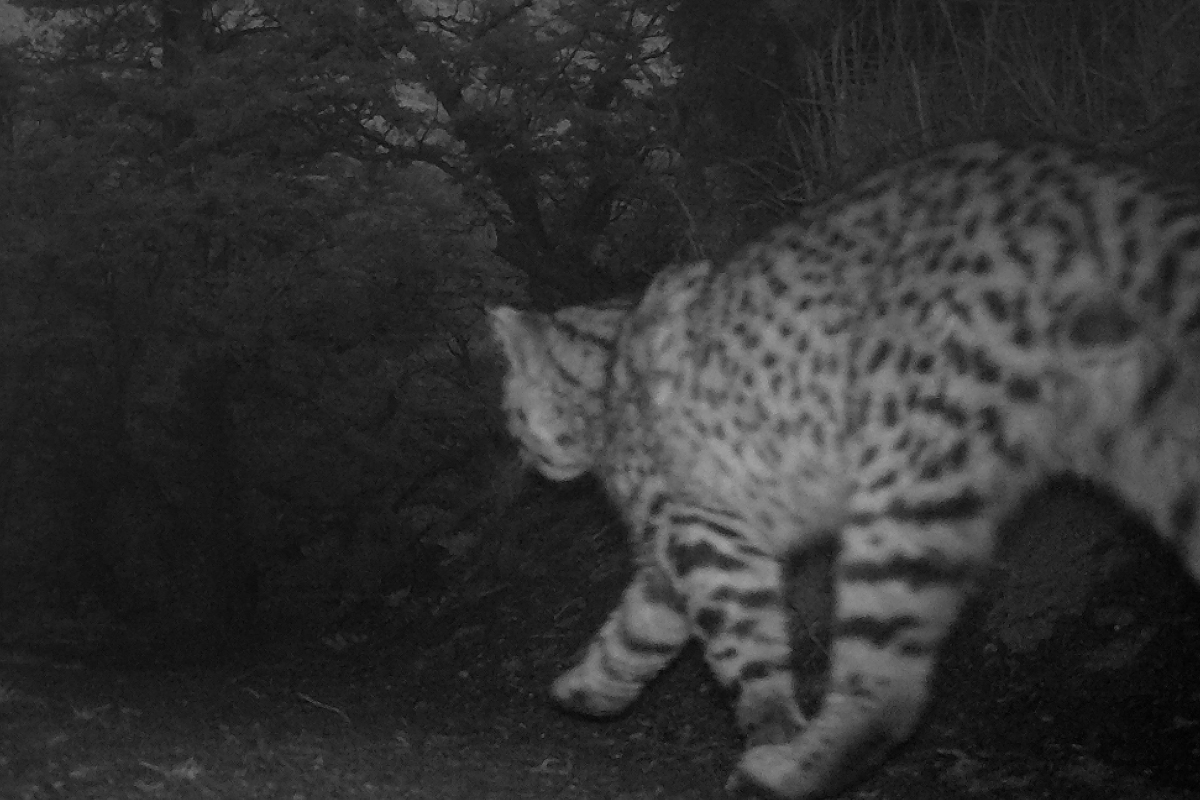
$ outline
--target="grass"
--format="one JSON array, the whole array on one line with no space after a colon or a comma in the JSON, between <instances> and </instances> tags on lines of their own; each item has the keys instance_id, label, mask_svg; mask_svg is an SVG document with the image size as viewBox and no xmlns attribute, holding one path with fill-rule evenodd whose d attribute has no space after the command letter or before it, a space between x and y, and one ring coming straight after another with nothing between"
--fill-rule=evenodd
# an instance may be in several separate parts
<instances>
[{"instance_id":1,"label":"grass","mask_svg":"<svg viewBox=\"0 0 1200 800\"><path fill-rule=\"evenodd\" d=\"M739 166L774 187L759 202L776 204L779 213L875 166L950 142L995 135L1019 139L1053 138L1104 148L1137 151L1139 135L1183 105L1195 108L1200 80L1200 4L1194 0L1063 0L1048 2L929 0L864 0L831 4L808 41L820 43L797 51L803 89L790 92L776 123L779 150L766 159L747 159ZM767 177L786 174L786 182Z\"/></svg>"}]
</instances>

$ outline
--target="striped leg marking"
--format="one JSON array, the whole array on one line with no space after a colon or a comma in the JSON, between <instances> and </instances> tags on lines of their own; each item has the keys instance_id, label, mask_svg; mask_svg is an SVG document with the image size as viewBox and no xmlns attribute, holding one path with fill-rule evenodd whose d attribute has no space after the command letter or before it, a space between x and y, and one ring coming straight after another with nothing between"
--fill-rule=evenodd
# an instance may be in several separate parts
<instances>
[{"instance_id":1,"label":"striped leg marking","mask_svg":"<svg viewBox=\"0 0 1200 800\"><path fill-rule=\"evenodd\" d=\"M642 567L626 590L620 603L585 649L579 662L554 682L551 693L557 704L567 710L590 716L606 717L621 713L637 698L644 686L675 658L688 639L690 627L678 597L670 587L665 576L655 567Z\"/></svg>"},{"instance_id":2,"label":"striped leg marking","mask_svg":"<svg viewBox=\"0 0 1200 800\"><path fill-rule=\"evenodd\" d=\"M742 521L712 512L686 510L672 514L665 552L660 553L680 593L685 597L694 633L703 643L708 664L721 684L737 691L737 720L750 745L790 741L807 723L797 704L782 580L782 569L777 558L750 545L738 531Z\"/></svg>"},{"instance_id":3,"label":"striped leg marking","mask_svg":"<svg viewBox=\"0 0 1200 800\"><path fill-rule=\"evenodd\" d=\"M843 548L836 571L836 615L833 636L830 684L820 712L803 734L790 743L756 747L747 752L729 786L737 790L747 783L788 799L821 796L840 790L881 761L893 746L911 736L927 704L930 678L940 645L956 620L970 581L977 571L979 556L990 548L971 541L972 535L991 535L982 519L950 524L884 518L847 527L843 534Z\"/></svg>"}]
</instances>

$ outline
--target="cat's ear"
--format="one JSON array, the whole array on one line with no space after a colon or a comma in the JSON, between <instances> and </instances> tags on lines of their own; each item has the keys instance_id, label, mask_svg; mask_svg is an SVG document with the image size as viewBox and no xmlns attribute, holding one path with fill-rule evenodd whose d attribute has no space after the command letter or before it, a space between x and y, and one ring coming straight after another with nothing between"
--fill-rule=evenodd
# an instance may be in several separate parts
<instances>
[{"instance_id":1,"label":"cat's ear","mask_svg":"<svg viewBox=\"0 0 1200 800\"><path fill-rule=\"evenodd\" d=\"M509 363L515 370L525 370L536 349L537 332L540 326L540 315L507 306L499 306L488 309L488 317L493 335L502 348Z\"/></svg>"}]
</instances>

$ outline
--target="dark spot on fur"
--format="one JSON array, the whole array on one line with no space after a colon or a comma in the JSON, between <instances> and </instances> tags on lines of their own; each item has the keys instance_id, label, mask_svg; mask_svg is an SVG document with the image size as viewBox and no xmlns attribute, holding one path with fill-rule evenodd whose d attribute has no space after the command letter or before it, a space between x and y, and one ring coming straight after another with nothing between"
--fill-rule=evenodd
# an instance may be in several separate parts
<instances>
[{"instance_id":1,"label":"dark spot on fur","mask_svg":"<svg viewBox=\"0 0 1200 800\"><path fill-rule=\"evenodd\" d=\"M976 378L984 383L993 384L999 381L1001 374L1001 370L999 366L983 348L977 348L974 352L972 361L973 371Z\"/></svg>"},{"instance_id":2,"label":"dark spot on fur","mask_svg":"<svg viewBox=\"0 0 1200 800\"><path fill-rule=\"evenodd\" d=\"M711 543L701 541L690 544L672 542L667 549L667 556L672 566L680 576L685 576L700 568L710 568L720 571L735 571L743 569L745 565L741 560L728 555L715 548Z\"/></svg>"},{"instance_id":3,"label":"dark spot on fur","mask_svg":"<svg viewBox=\"0 0 1200 800\"><path fill-rule=\"evenodd\" d=\"M647 602L666 606L676 611L683 611L683 599L670 583L666 576L659 569L651 569L644 583L643 597Z\"/></svg>"},{"instance_id":4,"label":"dark spot on fur","mask_svg":"<svg viewBox=\"0 0 1200 800\"><path fill-rule=\"evenodd\" d=\"M945 459L950 468L959 469L966 463L970 450L969 446L965 440L960 440L946 453Z\"/></svg>"},{"instance_id":5,"label":"dark spot on fur","mask_svg":"<svg viewBox=\"0 0 1200 800\"><path fill-rule=\"evenodd\" d=\"M743 590L728 586L724 586L713 592L711 596L714 601L722 603L731 603L750 608L763 608L777 604L779 600L779 594L771 589Z\"/></svg>"},{"instance_id":6,"label":"dark spot on fur","mask_svg":"<svg viewBox=\"0 0 1200 800\"><path fill-rule=\"evenodd\" d=\"M868 690L866 681L861 672L854 670L844 676L835 689L838 693L853 697L862 698L871 696L872 693Z\"/></svg>"},{"instance_id":7,"label":"dark spot on fur","mask_svg":"<svg viewBox=\"0 0 1200 800\"><path fill-rule=\"evenodd\" d=\"M908 640L904 642L898 647L898 651L901 656L908 658L919 658L926 657L932 654L934 650L933 646L917 641Z\"/></svg>"},{"instance_id":8,"label":"dark spot on fur","mask_svg":"<svg viewBox=\"0 0 1200 800\"><path fill-rule=\"evenodd\" d=\"M1111 463L1113 458L1117 439L1116 433L1110 429L1106 429L1099 432L1096 437L1097 447L1097 451L1101 458L1106 463Z\"/></svg>"},{"instance_id":9,"label":"dark spot on fur","mask_svg":"<svg viewBox=\"0 0 1200 800\"><path fill-rule=\"evenodd\" d=\"M963 374L967 372L970 362L969 350L956 336L949 336L943 344L943 350L951 367L956 373Z\"/></svg>"},{"instance_id":10,"label":"dark spot on fur","mask_svg":"<svg viewBox=\"0 0 1200 800\"><path fill-rule=\"evenodd\" d=\"M1000 227L1006 227L1011 220L1015 217L1019 209L1018 205L1013 199L1008 199L1003 202L993 218L994 224Z\"/></svg>"},{"instance_id":11,"label":"dark spot on fur","mask_svg":"<svg viewBox=\"0 0 1200 800\"><path fill-rule=\"evenodd\" d=\"M741 681L746 682L761 680L769 677L780 670L777 665L765 661L757 660L748 662L742 666L739 677Z\"/></svg>"},{"instance_id":12,"label":"dark spot on fur","mask_svg":"<svg viewBox=\"0 0 1200 800\"><path fill-rule=\"evenodd\" d=\"M789 290L788 284L776 274L772 269L768 269L765 274L768 286L772 294L776 299L787 294Z\"/></svg>"},{"instance_id":13,"label":"dark spot on fur","mask_svg":"<svg viewBox=\"0 0 1200 800\"><path fill-rule=\"evenodd\" d=\"M877 648L884 648L900 634L920 625L920 620L912 615L905 614L890 618L880 618L868 616L856 616L840 619L833 626L833 639L860 639Z\"/></svg>"},{"instance_id":14,"label":"dark spot on fur","mask_svg":"<svg viewBox=\"0 0 1200 800\"><path fill-rule=\"evenodd\" d=\"M884 473L877 477L869 484L868 488L873 491L877 491L888 487L895 484L898 479L898 473L893 470Z\"/></svg>"},{"instance_id":15,"label":"dark spot on fur","mask_svg":"<svg viewBox=\"0 0 1200 800\"><path fill-rule=\"evenodd\" d=\"M1178 250L1172 250L1162 257L1159 263L1157 273L1157 279L1152 285L1152 297L1145 298L1155 303L1161 312L1168 313L1173 305L1180 269L1180 254Z\"/></svg>"},{"instance_id":16,"label":"dark spot on fur","mask_svg":"<svg viewBox=\"0 0 1200 800\"><path fill-rule=\"evenodd\" d=\"M1171 508L1170 523L1172 527L1171 533L1180 538L1191 532L1196 521L1197 514L1200 509L1194 488L1189 486L1188 491L1176 499Z\"/></svg>"},{"instance_id":17,"label":"dark spot on fur","mask_svg":"<svg viewBox=\"0 0 1200 800\"><path fill-rule=\"evenodd\" d=\"M867 360L865 369L868 374L876 372L886 361L892 351L892 345L889 340L884 339L877 342L874 350Z\"/></svg>"},{"instance_id":18,"label":"dark spot on fur","mask_svg":"<svg viewBox=\"0 0 1200 800\"><path fill-rule=\"evenodd\" d=\"M709 656L712 660L720 662L728 661L740 654L740 647L732 645L716 651L710 651Z\"/></svg>"},{"instance_id":19,"label":"dark spot on fur","mask_svg":"<svg viewBox=\"0 0 1200 800\"><path fill-rule=\"evenodd\" d=\"M1142 420L1152 413L1156 407L1175 383L1178 375L1178 370L1175 364L1169 360L1164 360L1158 367L1139 398L1134 410L1134 420Z\"/></svg>"},{"instance_id":20,"label":"dark spot on fur","mask_svg":"<svg viewBox=\"0 0 1200 800\"><path fill-rule=\"evenodd\" d=\"M1121 247L1122 257L1126 264L1134 264L1141 260L1141 251L1140 242L1136 237L1131 235L1125 238Z\"/></svg>"},{"instance_id":21,"label":"dark spot on fur","mask_svg":"<svg viewBox=\"0 0 1200 800\"><path fill-rule=\"evenodd\" d=\"M626 644L630 649L662 657L668 657L674 655L679 649L682 643L674 642L658 642L636 637L626 630L625 635Z\"/></svg>"},{"instance_id":22,"label":"dark spot on fur","mask_svg":"<svg viewBox=\"0 0 1200 800\"><path fill-rule=\"evenodd\" d=\"M1066 334L1069 342L1082 347L1091 347L1103 345L1114 345L1124 343L1133 337L1138 327L1135 319L1120 305L1115 301L1090 304L1077 312L1067 328Z\"/></svg>"},{"instance_id":23,"label":"dark spot on fur","mask_svg":"<svg viewBox=\"0 0 1200 800\"><path fill-rule=\"evenodd\" d=\"M938 480L945 471L945 464L940 460L936 459L924 463L918 471L918 476L921 481L926 482L930 482Z\"/></svg>"},{"instance_id":24,"label":"dark spot on fur","mask_svg":"<svg viewBox=\"0 0 1200 800\"><path fill-rule=\"evenodd\" d=\"M872 446L865 447L860 456L859 465L860 468L864 468L868 466L878 457L880 447L872 445Z\"/></svg>"},{"instance_id":25,"label":"dark spot on fur","mask_svg":"<svg viewBox=\"0 0 1200 800\"><path fill-rule=\"evenodd\" d=\"M729 628L729 632L733 637L741 639L748 638L753 635L757 628L757 620L750 618L743 618L732 624Z\"/></svg>"},{"instance_id":26,"label":"dark spot on fur","mask_svg":"<svg viewBox=\"0 0 1200 800\"><path fill-rule=\"evenodd\" d=\"M1200 329L1200 303L1196 303L1191 309L1180 324L1180 332L1186 335L1194 333L1198 329Z\"/></svg>"},{"instance_id":27,"label":"dark spot on fur","mask_svg":"<svg viewBox=\"0 0 1200 800\"><path fill-rule=\"evenodd\" d=\"M955 427L961 427L967 423L968 415L965 408L947 397L940 395L914 397L911 407L916 410L944 418Z\"/></svg>"},{"instance_id":28,"label":"dark spot on fur","mask_svg":"<svg viewBox=\"0 0 1200 800\"><path fill-rule=\"evenodd\" d=\"M897 423L899 419L899 404L895 395L889 394L884 401L882 415L882 421L885 426L889 428L894 427Z\"/></svg>"},{"instance_id":29,"label":"dark spot on fur","mask_svg":"<svg viewBox=\"0 0 1200 800\"><path fill-rule=\"evenodd\" d=\"M964 226L963 231L964 234L967 239L971 239L975 237L981 224L980 215L977 213L970 216Z\"/></svg>"},{"instance_id":30,"label":"dark spot on fur","mask_svg":"<svg viewBox=\"0 0 1200 800\"><path fill-rule=\"evenodd\" d=\"M984 308L994 321L1001 322L1005 322L1009 316L1009 311L1003 295L999 292L993 289L989 289L982 293L981 298Z\"/></svg>"},{"instance_id":31,"label":"dark spot on fur","mask_svg":"<svg viewBox=\"0 0 1200 800\"><path fill-rule=\"evenodd\" d=\"M1136 212L1138 207L1138 203L1136 197L1130 196L1121 201L1118 205L1116 211L1116 216L1118 225L1125 226L1129 224Z\"/></svg>"},{"instance_id":32,"label":"dark spot on fur","mask_svg":"<svg viewBox=\"0 0 1200 800\"><path fill-rule=\"evenodd\" d=\"M900 581L912 589L919 589L933 585L960 585L971 579L977 571L977 566L972 562L956 561L940 551L931 550L919 555L894 555L881 562L853 561L843 563L838 566L839 581L850 583L874 583Z\"/></svg>"},{"instance_id":33,"label":"dark spot on fur","mask_svg":"<svg viewBox=\"0 0 1200 800\"><path fill-rule=\"evenodd\" d=\"M1014 375L1006 382L1005 389L1007 396L1014 401L1022 403L1034 403L1040 398L1040 386L1037 380L1028 376Z\"/></svg>"},{"instance_id":34,"label":"dark spot on fur","mask_svg":"<svg viewBox=\"0 0 1200 800\"><path fill-rule=\"evenodd\" d=\"M695 618L695 624L705 636L710 637L714 636L725 625L725 615L720 609L710 608L703 608L696 613Z\"/></svg>"},{"instance_id":35,"label":"dark spot on fur","mask_svg":"<svg viewBox=\"0 0 1200 800\"><path fill-rule=\"evenodd\" d=\"M983 511L985 504L983 497L975 489L967 488L954 495L936 499L923 499L912 501L898 499L889 504L885 515L898 521L922 524L968 520L975 518Z\"/></svg>"}]
</instances>

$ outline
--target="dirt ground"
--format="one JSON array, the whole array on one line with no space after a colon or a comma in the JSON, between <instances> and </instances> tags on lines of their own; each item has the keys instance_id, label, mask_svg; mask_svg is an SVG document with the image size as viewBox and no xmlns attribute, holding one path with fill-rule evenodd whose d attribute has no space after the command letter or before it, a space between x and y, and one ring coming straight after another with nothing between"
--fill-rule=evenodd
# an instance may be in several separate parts
<instances>
[{"instance_id":1,"label":"dirt ground","mask_svg":"<svg viewBox=\"0 0 1200 800\"><path fill-rule=\"evenodd\" d=\"M528 553L508 575L491 579L485 591L469 592L451 581L435 595L338 625L266 603L257 627L221 644L180 640L179 633L63 621L9 626L0 655L0 798L285 798L550 799L718 798L739 750L727 699L714 687L694 649L655 684L629 714L612 722L590 722L556 712L545 700L545 688L603 617L626 575L620 543L588 507L564 512L566 528L591 530L587 547L559 548L551 560ZM1036 647L1013 654L981 627L984 608L974 610L947 649L934 706L918 736L846 797L867 798L1056 798L1200 799L1200 598L1170 562L1152 559L1134 579L1109 585L1105 596ZM821 668L819 644L800 642L810 700L818 695ZM540 525L547 536L562 527Z\"/></svg>"}]
</instances>

